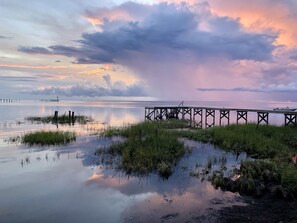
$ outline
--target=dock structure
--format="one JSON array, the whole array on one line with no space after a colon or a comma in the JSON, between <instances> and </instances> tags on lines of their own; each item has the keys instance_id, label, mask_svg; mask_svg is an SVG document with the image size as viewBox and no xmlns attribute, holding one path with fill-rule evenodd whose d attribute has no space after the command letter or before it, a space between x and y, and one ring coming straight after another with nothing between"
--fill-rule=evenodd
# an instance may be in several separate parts
<instances>
[{"instance_id":1,"label":"dock structure","mask_svg":"<svg viewBox=\"0 0 297 223\"><path fill-rule=\"evenodd\" d=\"M189 121L191 127L198 128L209 128L215 126L216 122L216 114L219 114L218 118L218 123L220 126L224 123L229 126L230 122L231 112L236 114L236 123L239 124L239 122L247 124L249 120L247 115L250 113L255 113L257 116L256 124L269 124L269 114L279 114L284 116L284 126L292 125L297 126L297 111L293 111L288 109L270 110L252 109L223 108L211 107L201 107L173 106L164 106L160 107L145 107L145 121L153 121L174 119L187 120Z\"/></svg>"}]
</instances>

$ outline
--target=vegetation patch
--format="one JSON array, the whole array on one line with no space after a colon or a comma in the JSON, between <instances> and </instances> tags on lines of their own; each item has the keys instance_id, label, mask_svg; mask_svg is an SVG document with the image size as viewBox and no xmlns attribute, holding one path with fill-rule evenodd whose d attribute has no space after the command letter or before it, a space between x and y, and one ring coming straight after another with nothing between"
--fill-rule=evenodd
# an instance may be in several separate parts
<instances>
[{"instance_id":1,"label":"vegetation patch","mask_svg":"<svg viewBox=\"0 0 297 223\"><path fill-rule=\"evenodd\" d=\"M65 144L76 140L76 134L73 132L65 131L67 132L59 131L47 131L41 130L43 131L38 131L30 133L28 133L21 137L21 142L30 145L30 146L35 145L47 146L50 145L56 145Z\"/></svg>"},{"instance_id":2,"label":"vegetation patch","mask_svg":"<svg viewBox=\"0 0 297 223\"><path fill-rule=\"evenodd\" d=\"M58 124L69 124L74 123L85 124L89 122L91 122L94 120L90 117L81 115L75 115L73 118L65 113L65 114L62 115L57 117L53 116L45 116L41 117L35 116L26 117L26 120L31 122L42 123L49 124L47 123Z\"/></svg>"},{"instance_id":3,"label":"vegetation patch","mask_svg":"<svg viewBox=\"0 0 297 223\"><path fill-rule=\"evenodd\" d=\"M254 124L240 125L233 125L222 127L216 127L202 130L200 129L190 129L188 123L177 120L171 121L147 122L123 128L112 128L105 131L103 135L108 137L115 136L124 136L127 140L121 143L114 144L104 152L101 148L96 151L98 155L108 154L116 158L116 167L123 170L129 174L147 174L153 172L158 172L160 176L167 178L172 174L173 168L179 159L187 150L178 138L182 137L215 145L227 151L231 151L238 155L244 151L251 158L241 162L241 166L239 169L227 170L225 165L226 161L225 157L217 157L208 160L206 166L202 168L196 173L191 173L192 176L211 181L214 186L227 190L247 195L263 196L270 197L279 197L293 199L297 199L297 167L294 163L292 157L297 154L297 128L280 126L267 126ZM220 168L212 170L212 166L219 164Z\"/></svg>"},{"instance_id":4,"label":"vegetation patch","mask_svg":"<svg viewBox=\"0 0 297 223\"><path fill-rule=\"evenodd\" d=\"M237 153L245 152L250 156L257 159L253 160L243 161L239 170L233 170L239 177L235 180L225 176L221 171L215 171L209 179L214 185L223 189L250 195L279 197L288 198L297 198L297 165L293 163L292 158L297 152L297 128L291 127L266 126L253 124L247 125L232 125L224 127L216 127L204 130L181 131L178 133L184 137L200 141L211 143L220 147L223 149Z\"/></svg>"},{"instance_id":5,"label":"vegetation patch","mask_svg":"<svg viewBox=\"0 0 297 223\"><path fill-rule=\"evenodd\" d=\"M96 154L102 156L107 153L111 156L120 158L116 162L117 168L124 170L127 174L146 175L153 172L157 172L162 178L168 178L173 173L173 169L177 162L185 154L186 149L182 142L179 140L177 132L169 131L173 128L183 128L188 126L188 123L174 120L175 121L146 122L119 129L109 129L104 132L104 136L123 136L127 140L121 143L116 143L110 146L107 150L101 149L97 150Z\"/></svg>"},{"instance_id":6,"label":"vegetation patch","mask_svg":"<svg viewBox=\"0 0 297 223\"><path fill-rule=\"evenodd\" d=\"M249 124L247 125L232 125L224 127L216 127L204 130L198 130L179 132L183 136L191 139L214 144L226 150L237 152L246 152L250 156L256 158L273 158L287 160L296 152L297 146L297 128L292 127L259 125L253 124Z\"/></svg>"}]
</instances>

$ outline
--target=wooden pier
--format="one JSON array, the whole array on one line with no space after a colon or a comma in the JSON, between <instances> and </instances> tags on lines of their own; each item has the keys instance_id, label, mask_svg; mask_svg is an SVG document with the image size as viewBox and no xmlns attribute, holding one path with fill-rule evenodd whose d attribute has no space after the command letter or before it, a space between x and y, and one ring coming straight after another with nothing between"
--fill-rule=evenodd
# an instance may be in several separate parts
<instances>
[{"instance_id":1,"label":"wooden pier","mask_svg":"<svg viewBox=\"0 0 297 223\"><path fill-rule=\"evenodd\" d=\"M224 121L226 125L229 125L230 123L231 112L236 114L236 123L238 124L239 122L247 124L249 120L247 115L254 112L257 116L256 124L269 124L269 114L279 114L284 116L284 126L292 125L297 126L297 111L292 111L288 109L271 110L249 109L225 108L201 107L170 106L171 107L145 107L145 120L149 121L160 120L178 119L183 120L188 120L191 127L198 128L208 128L213 127L216 123L216 114L219 114L218 118L219 118L218 124L221 126Z\"/></svg>"}]
</instances>

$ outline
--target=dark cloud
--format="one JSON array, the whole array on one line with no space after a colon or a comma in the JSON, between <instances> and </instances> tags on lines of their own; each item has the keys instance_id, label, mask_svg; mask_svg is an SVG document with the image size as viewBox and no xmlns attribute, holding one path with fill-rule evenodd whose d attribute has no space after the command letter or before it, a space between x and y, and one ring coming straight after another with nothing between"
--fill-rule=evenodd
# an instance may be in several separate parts
<instances>
[{"instance_id":1,"label":"dark cloud","mask_svg":"<svg viewBox=\"0 0 297 223\"><path fill-rule=\"evenodd\" d=\"M208 22L208 27L212 32L224 34L231 35L229 34L234 34L238 33L241 29L241 27L239 21L237 20L232 19L228 17L211 17Z\"/></svg>"},{"instance_id":2,"label":"dark cloud","mask_svg":"<svg viewBox=\"0 0 297 223\"><path fill-rule=\"evenodd\" d=\"M268 60L274 48L273 43L276 37L269 35L242 32L239 22L226 17L217 17L213 15L209 21L210 31L203 31L197 27L202 21L200 15L191 11L186 5L182 6L178 6L173 4L158 4L156 10L147 16L141 21L123 21L121 26L113 30L103 28L111 23L105 19L102 32L88 33L84 33L79 41L80 47L71 47L58 45L47 48L35 47L22 47L18 50L28 53L35 53L63 55L76 58L76 63L115 63L123 58L129 56L131 52L152 53L156 54L169 52L167 51L162 52L161 49L169 49L177 52L182 51L190 52L198 59L208 57L214 57L223 56L231 59ZM134 3L128 6L131 8L140 6L140 4Z\"/></svg>"},{"instance_id":3,"label":"dark cloud","mask_svg":"<svg viewBox=\"0 0 297 223\"><path fill-rule=\"evenodd\" d=\"M30 54L42 54L46 55L48 54L52 54L52 53L49 49L42 47L20 47L19 46L18 51Z\"/></svg>"}]
</instances>

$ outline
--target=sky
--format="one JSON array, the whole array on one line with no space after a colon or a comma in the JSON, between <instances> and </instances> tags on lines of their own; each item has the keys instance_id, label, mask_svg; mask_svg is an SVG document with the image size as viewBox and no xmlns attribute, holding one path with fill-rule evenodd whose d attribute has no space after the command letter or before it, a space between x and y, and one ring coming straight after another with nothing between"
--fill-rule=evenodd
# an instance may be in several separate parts
<instances>
[{"instance_id":1,"label":"sky","mask_svg":"<svg viewBox=\"0 0 297 223\"><path fill-rule=\"evenodd\" d=\"M113 0L28 0L24 1L14 0L0 0L0 98L34 99L43 98L59 98L94 100L106 99L161 100L181 100L224 101L228 100L269 101L297 101L297 0L188 0L184 1L174 0L141 0L135 1Z\"/></svg>"}]
</instances>

